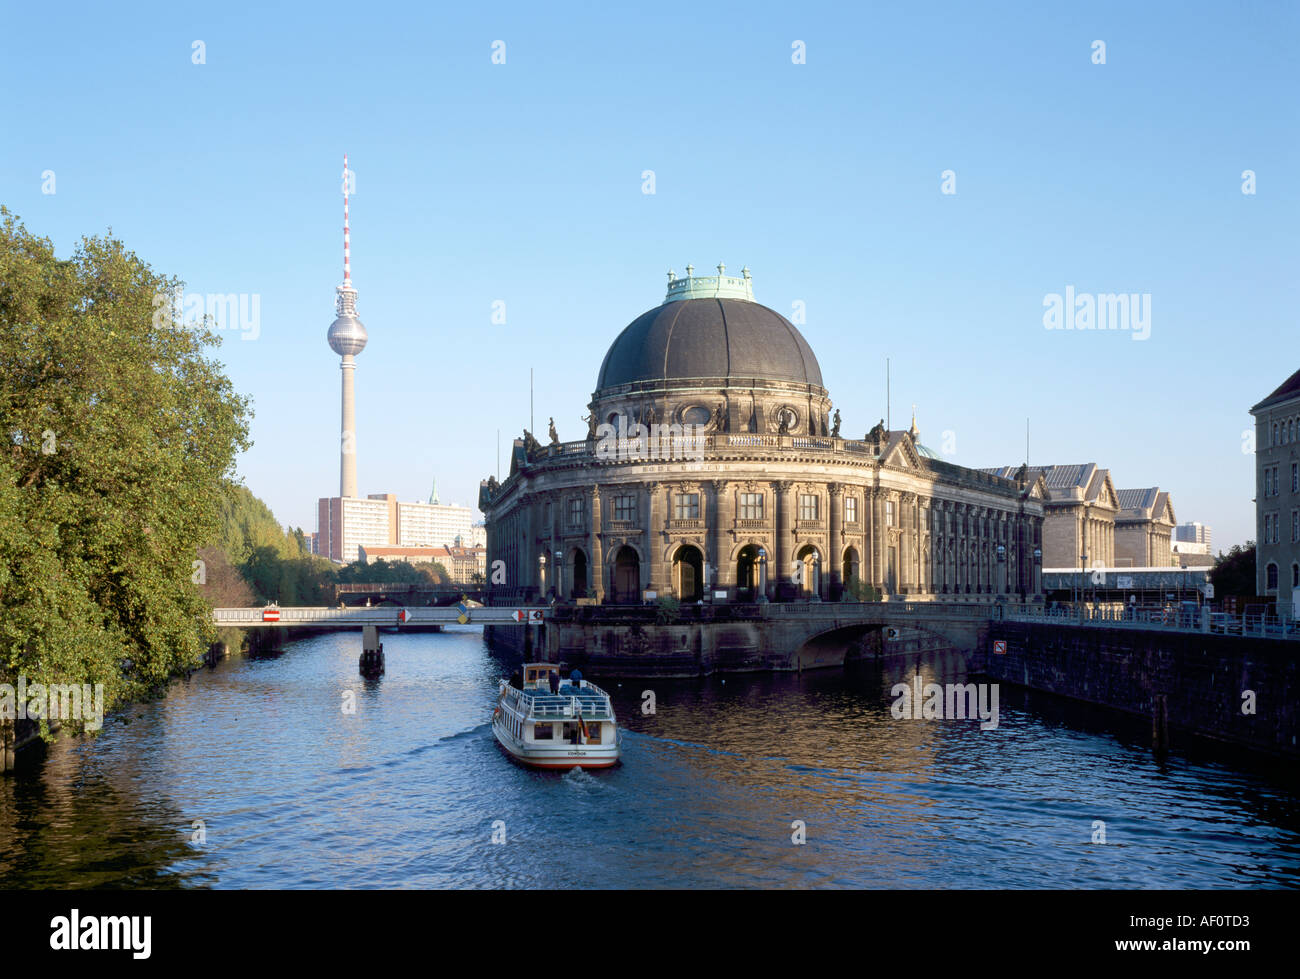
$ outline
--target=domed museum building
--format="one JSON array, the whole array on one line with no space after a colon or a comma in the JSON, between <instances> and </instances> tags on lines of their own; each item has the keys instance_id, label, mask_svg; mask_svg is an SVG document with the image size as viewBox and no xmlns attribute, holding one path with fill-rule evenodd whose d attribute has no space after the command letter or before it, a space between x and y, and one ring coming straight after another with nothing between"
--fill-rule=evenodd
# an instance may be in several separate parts
<instances>
[{"instance_id":1,"label":"domed museum building","mask_svg":"<svg viewBox=\"0 0 1300 979\"><path fill-rule=\"evenodd\" d=\"M528 433L514 442L508 478L482 482L479 505L487 517L488 577L495 591L512 596L634 605L670 595L684 602L894 599L965 602L1032 601L1039 597L1044 487L1023 470L1010 480L945 462L921 445L914 418L910 430L889 432L881 422L858 438L845 437L813 348L790 320L754 300L750 274L728 275L720 264L716 275L676 277L671 272L665 302L635 318L615 337L598 372L584 440L560 443L552 423L548 445Z\"/></svg>"}]
</instances>

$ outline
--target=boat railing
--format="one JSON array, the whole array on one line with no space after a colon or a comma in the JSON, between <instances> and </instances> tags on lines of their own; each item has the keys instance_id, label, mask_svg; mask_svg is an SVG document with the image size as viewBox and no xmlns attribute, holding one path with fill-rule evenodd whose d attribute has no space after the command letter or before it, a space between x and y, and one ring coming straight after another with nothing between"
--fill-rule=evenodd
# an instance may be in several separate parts
<instances>
[{"instance_id":1,"label":"boat railing","mask_svg":"<svg viewBox=\"0 0 1300 979\"><path fill-rule=\"evenodd\" d=\"M561 702L542 702L533 694L527 691L522 691L519 696L519 708L529 717L562 719L567 718L576 718L580 713L583 718L589 720L607 719L614 716L608 695L596 688L589 688L599 692L600 702L596 704L583 704L577 696L569 696ZM548 698L552 695L546 694Z\"/></svg>"}]
</instances>

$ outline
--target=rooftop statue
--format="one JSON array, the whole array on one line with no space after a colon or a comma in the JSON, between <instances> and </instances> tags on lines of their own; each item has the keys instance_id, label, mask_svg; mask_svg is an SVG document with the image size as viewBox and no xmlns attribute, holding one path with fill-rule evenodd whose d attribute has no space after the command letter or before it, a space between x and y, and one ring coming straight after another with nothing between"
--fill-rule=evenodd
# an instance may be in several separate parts
<instances>
[{"instance_id":1,"label":"rooftop statue","mask_svg":"<svg viewBox=\"0 0 1300 979\"><path fill-rule=\"evenodd\" d=\"M552 415L549 420L549 438L551 444L559 444L559 438Z\"/></svg>"},{"instance_id":2,"label":"rooftop statue","mask_svg":"<svg viewBox=\"0 0 1300 979\"><path fill-rule=\"evenodd\" d=\"M831 434L833 438L840 438L841 418L840 412L838 409L834 412L833 421L833 426Z\"/></svg>"}]
</instances>

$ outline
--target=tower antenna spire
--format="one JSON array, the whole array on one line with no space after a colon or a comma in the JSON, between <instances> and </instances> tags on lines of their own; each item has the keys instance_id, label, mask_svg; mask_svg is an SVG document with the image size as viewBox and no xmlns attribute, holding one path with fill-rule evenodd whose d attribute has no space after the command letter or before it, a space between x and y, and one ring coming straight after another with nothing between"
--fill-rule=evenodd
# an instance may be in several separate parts
<instances>
[{"instance_id":1,"label":"tower antenna spire","mask_svg":"<svg viewBox=\"0 0 1300 979\"><path fill-rule=\"evenodd\" d=\"M343 184L344 216L343 236L344 248L344 286L350 285L350 235L349 212L349 190L350 184L347 153L344 157Z\"/></svg>"}]
</instances>

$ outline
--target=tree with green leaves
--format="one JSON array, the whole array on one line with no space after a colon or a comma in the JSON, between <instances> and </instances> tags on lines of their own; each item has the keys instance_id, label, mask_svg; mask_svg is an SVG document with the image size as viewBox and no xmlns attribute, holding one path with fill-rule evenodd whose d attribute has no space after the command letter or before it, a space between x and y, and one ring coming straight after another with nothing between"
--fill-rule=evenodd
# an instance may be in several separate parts
<instances>
[{"instance_id":1,"label":"tree with green leaves","mask_svg":"<svg viewBox=\"0 0 1300 979\"><path fill-rule=\"evenodd\" d=\"M1221 601L1230 596L1246 598L1254 597L1257 591L1256 572L1256 546L1254 541L1248 541L1245 546L1235 544L1226 554L1220 550L1210 574L1210 581L1214 587L1216 600Z\"/></svg>"},{"instance_id":2,"label":"tree with green leaves","mask_svg":"<svg viewBox=\"0 0 1300 979\"><path fill-rule=\"evenodd\" d=\"M6 438L0 457L0 680L25 675L28 682L104 684L106 706L158 691L171 675L197 663L214 634L201 592L198 550L217 538L221 502L239 451L248 448L249 407L208 352L221 341L208 324L182 326L166 314L180 282L159 274L112 237L83 239L70 259L57 258L51 241L33 235L6 209L0 206L0 429Z\"/></svg>"}]
</instances>

